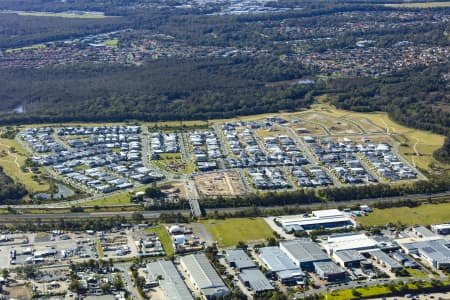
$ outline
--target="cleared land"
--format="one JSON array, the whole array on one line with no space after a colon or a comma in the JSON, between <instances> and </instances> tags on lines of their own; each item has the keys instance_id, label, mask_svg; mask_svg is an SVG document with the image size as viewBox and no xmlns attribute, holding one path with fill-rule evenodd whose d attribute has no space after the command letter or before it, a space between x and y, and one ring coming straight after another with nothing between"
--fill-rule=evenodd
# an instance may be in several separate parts
<instances>
[{"instance_id":1,"label":"cleared land","mask_svg":"<svg viewBox=\"0 0 450 300\"><path fill-rule=\"evenodd\" d=\"M385 225L389 223L397 224L399 222L406 225L413 225L417 224L426 225L447 222L450 220L450 203L444 203L440 204L426 204L413 208L404 207L384 209L374 209L374 211L367 216L359 217L358 220L361 224L368 226L381 225Z\"/></svg>"},{"instance_id":2,"label":"cleared land","mask_svg":"<svg viewBox=\"0 0 450 300\"><path fill-rule=\"evenodd\" d=\"M81 205L84 206L97 206L95 205L102 206L125 205L131 204L130 199L130 194L127 192L122 192L124 193L120 193L111 195L106 195L102 198L91 201L85 202Z\"/></svg>"},{"instance_id":3,"label":"cleared land","mask_svg":"<svg viewBox=\"0 0 450 300\"><path fill-rule=\"evenodd\" d=\"M246 242L261 242L271 237L275 237L269 226L264 221L262 218L235 218L237 219L217 220L207 220L202 222L207 230L214 238L218 242L221 247L229 247L237 245L239 241Z\"/></svg>"},{"instance_id":4,"label":"cleared land","mask_svg":"<svg viewBox=\"0 0 450 300\"><path fill-rule=\"evenodd\" d=\"M160 186L161 190L164 194L169 195L174 198L179 198L186 199L187 197L186 188L184 183L176 182L172 182L174 183L165 183Z\"/></svg>"},{"instance_id":5,"label":"cleared land","mask_svg":"<svg viewBox=\"0 0 450 300\"><path fill-rule=\"evenodd\" d=\"M206 197L229 196L234 196L243 194L243 192L240 178L238 173L234 171L230 171L228 172L221 172L209 173L201 175L195 177L194 181L199 192Z\"/></svg>"},{"instance_id":6,"label":"cleared land","mask_svg":"<svg viewBox=\"0 0 450 300\"><path fill-rule=\"evenodd\" d=\"M363 113L351 112L343 110L338 110L327 105L317 105L314 109L317 113L315 121L318 122L322 122L319 115L326 115L330 117L339 118L344 117L349 120L354 120L364 127L360 120L362 118L369 120L372 124L385 130L385 132L393 136L401 136L404 146L399 149L399 153L412 164L423 169L428 169L433 165L445 167L450 167L447 165L443 165L435 160L432 155L434 151L441 147L443 145L445 137L441 135L435 134L428 131L418 130L403 126L391 120L386 113ZM419 155L418 156L415 150L417 150Z\"/></svg>"},{"instance_id":7,"label":"cleared land","mask_svg":"<svg viewBox=\"0 0 450 300\"><path fill-rule=\"evenodd\" d=\"M167 159L163 160L156 160L152 161L152 163L162 170L180 175L189 174L193 173L195 169L195 165L191 162L184 162L183 160L179 159Z\"/></svg>"},{"instance_id":8,"label":"cleared land","mask_svg":"<svg viewBox=\"0 0 450 300\"><path fill-rule=\"evenodd\" d=\"M424 8L443 7L450 7L450 2L416 2L415 3L411 3L391 4L386 4L385 6L391 7L406 8Z\"/></svg>"},{"instance_id":9,"label":"cleared land","mask_svg":"<svg viewBox=\"0 0 450 300\"><path fill-rule=\"evenodd\" d=\"M165 226L161 225L156 227L146 229L145 231L151 233L156 233L160 240L167 256L171 256L174 255L174 250L173 248L171 239L166 229L165 230Z\"/></svg>"}]
</instances>

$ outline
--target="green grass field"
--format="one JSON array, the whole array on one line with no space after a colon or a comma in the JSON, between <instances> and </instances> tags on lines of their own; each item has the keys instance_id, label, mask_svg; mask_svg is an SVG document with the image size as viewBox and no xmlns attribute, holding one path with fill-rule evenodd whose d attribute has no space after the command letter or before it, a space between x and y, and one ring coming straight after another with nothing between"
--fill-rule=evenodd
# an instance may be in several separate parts
<instances>
[{"instance_id":1,"label":"green grass field","mask_svg":"<svg viewBox=\"0 0 450 300\"><path fill-rule=\"evenodd\" d=\"M215 220L206 220L202 222L207 230L219 244L222 247L228 247L235 246L239 241L248 242L260 242L274 236L272 231L262 218L235 218L237 219Z\"/></svg>"},{"instance_id":2,"label":"green grass field","mask_svg":"<svg viewBox=\"0 0 450 300\"><path fill-rule=\"evenodd\" d=\"M422 271L416 269L410 268L405 269L408 271L408 272L412 277L420 279L421 278L427 278L427 274Z\"/></svg>"},{"instance_id":3,"label":"green grass field","mask_svg":"<svg viewBox=\"0 0 450 300\"><path fill-rule=\"evenodd\" d=\"M450 2L412 2L414 3L410 3L390 4L386 4L384 5L390 7L403 8L425 8L444 7L450 7Z\"/></svg>"},{"instance_id":4,"label":"green grass field","mask_svg":"<svg viewBox=\"0 0 450 300\"><path fill-rule=\"evenodd\" d=\"M450 203L443 203L441 204L426 204L413 208L404 207L385 209L374 209L374 212L369 214L368 216L359 217L358 220L362 225L369 226L384 225L389 223L393 223L395 224L399 222L406 225L416 225L414 224L427 225L446 222L450 221Z\"/></svg>"},{"instance_id":5,"label":"green grass field","mask_svg":"<svg viewBox=\"0 0 450 300\"><path fill-rule=\"evenodd\" d=\"M48 190L49 186L48 182L41 178L39 182L33 179L33 174L30 172L23 172L21 168L25 163L25 161L28 157L25 152L22 148L15 140L5 139L0 139L0 151L3 155L0 155L0 165L3 169L4 173L13 179L15 182L24 184L24 185L29 192L43 192Z\"/></svg>"},{"instance_id":6,"label":"green grass field","mask_svg":"<svg viewBox=\"0 0 450 300\"><path fill-rule=\"evenodd\" d=\"M385 295L390 293L390 292L389 288L382 286L373 286L375 287L358 288L355 290L361 293L361 297L374 297L378 295ZM342 291L337 291L331 292L326 295L325 299L334 300L343 300L356 299L360 299L360 297L355 296L352 294L352 290L340 290Z\"/></svg>"},{"instance_id":7,"label":"green grass field","mask_svg":"<svg viewBox=\"0 0 450 300\"><path fill-rule=\"evenodd\" d=\"M46 47L44 44L34 44L36 45L32 45L18 48L11 48L6 50L6 53L11 53L26 50L38 49L42 49Z\"/></svg>"},{"instance_id":8,"label":"green grass field","mask_svg":"<svg viewBox=\"0 0 450 300\"><path fill-rule=\"evenodd\" d=\"M118 42L118 39L111 39L106 41L105 40L104 45L107 47L113 48L117 48L119 40Z\"/></svg>"},{"instance_id":9,"label":"green grass field","mask_svg":"<svg viewBox=\"0 0 450 300\"><path fill-rule=\"evenodd\" d=\"M174 255L174 250L173 248L171 239L164 225L160 225L160 226L149 228L144 231L151 233L156 233L160 240L167 256L171 256Z\"/></svg>"},{"instance_id":10,"label":"green grass field","mask_svg":"<svg viewBox=\"0 0 450 300\"><path fill-rule=\"evenodd\" d=\"M96 206L94 205L102 206L123 205L131 204L130 199L130 194L127 192L121 192L123 193L114 194L109 196L105 196L102 198L82 203L82 206Z\"/></svg>"}]
</instances>

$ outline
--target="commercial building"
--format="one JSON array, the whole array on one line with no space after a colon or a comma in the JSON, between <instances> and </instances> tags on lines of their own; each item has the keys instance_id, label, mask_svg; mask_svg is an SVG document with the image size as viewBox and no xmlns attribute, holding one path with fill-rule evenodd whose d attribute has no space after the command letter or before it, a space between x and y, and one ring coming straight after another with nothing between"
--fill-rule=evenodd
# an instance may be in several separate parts
<instances>
[{"instance_id":1,"label":"commercial building","mask_svg":"<svg viewBox=\"0 0 450 300\"><path fill-rule=\"evenodd\" d=\"M171 261L158 260L147 264L147 275L150 282L158 281L159 285L164 293L165 299L172 300L193 300L191 293L188 289L174 265Z\"/></svg>"},{"instance_id":2,"label":"commercial building","mask_svg":"<svg viewBox=\"0 0 450 300\"><path fill-rule=\"evenodd\" d=\"M256 267L255 263L251 260L244 250L240 249L234 249L230 250L227 250L225 259L230 266L240 271L244 269L248 269Z\"/></svg>"},{"instance_id":3,"label":"commercial building","mask_svg":"<svg viewBox=\"0 0 450 300\"><path fill-rule=\"evenodd\" d=\"M256 264L249 257L245 251L241 249L234 249L230 250L227 250L225 259L230 266L238 270L238 278L246 287L250 288L253 292L258 293L274 289L270 282L258 268L257 270Z\"/></svg>"},{"instance_id":4,"label":"commercial building","mask_svg":"<svg viewBox=\"0 0 450 300\"><path fill-rule=\"evenodd\" d=\"M238 275L239 280L247 287L248 287L253 291L256 293L259 293L272 290L274 289L270 282L263 274L259 269L254 268L252 269L245 269L240 273Z\"/></svg>"},{"instance_id":5,"label":"commercial building","mask_svg":"<svg viewBox=\"0 0 450 300\"><path fill-rule=\"evenodd\" d=\"M261 260L266 266L269 271L282 283L287 285L292 284L296 284L304 280L305 274L301 271L299 267L295 265L293 261L289 259L287 255L277 247L265 247L259 249L259 256Z\"/></svg>"},{"instance_id":6,"label":"commercial building","mask_svg":"<svg viewBox=\"0 0 450 300\"><path fill-rule=\"evenodd\" d=\"M340 250L342 251L337 251L333 253L333 257L338 264L343 267L359 267L361 262L361 261L365 260L365 258L359 251L355 250Z\"/></svg>"},{"instance_id":7,"label":"commercial building","mask_svg":"<svg viewBox=\"0 0 450 300\"><path fill-rule=\"evenodd\" d=\"M342 234L337 234L329 236L327 242L326 247L327 251L331 256L335 252L339 251L348 250L367 251L380 248L378 242L373 239L362 233L340 233Z\"/></svg>"},{"instance_id":8,"label":"commercial building","mask_svg":"<svg viewBox=\"0 0 450 300\"><path fill-rule=\"evenodd\" d=\"M344 270L332 261L325 261L323 262L315 262L313 263L315 271L319 277L321 279L329 281L334 281L343 280L346 278L346 274Z\"/></svg>"},{"instance_id":9,"label":"commercial building","mask_svg":"<svg viewBox=\"0 0 450 300\"><path fill-rule=\"evenodd\" d=\"M450 234L450 223L445 223L447 224L439 224L431 225L431 229L434 233L444 235Z\"/></svg>"},{"instance_id":10,"label":"commercial building","mask_svg":"<svg viewBox=\"0 0 450 300\"><path fill-rule=\"evenodd\" d=\"M331 209L327 210L321 210L312 212L311 216L299 215L278 217L276 221L280 223L284 230L288 232L292 230L297 231L306 230L310 230L322 228L335 228L342 227L355 226L355 222L349 217L342 212L336 209Z\"/></svg>"},{"instance_id":11,"label":"commercial building","mask_svg":"<svg viewBox=\"0 0 450 300\"><path fill-rule=\"evenodd\" d=\"M321 248L315 243L310 239L295 239L297 240L283 241L280 244L280 248L297 266L303 270L314 270L313 262L327 261L331 260Z\"/></svg>"},{"instance_id":12,"label":"commercial building","mask_svg":"<svg viewBox=\"0 0 450 300\"><path fill-rule=\"evenodd\" d=\"M180 264L184 270L188 273L190 280L193 284L202 294L206 299L211 299L219 297L223 297L230 294L230 290L226 286L220 277L216 272L208 260L204 253L199 253L197 254L192 254L185 256L181 257Z\"/></svg>"},{"instance_id":13,"label":"commercial building","mask_svg":"<svg viewBox=\"0 0 450 300\"><path fill-rule=\"evenodd\" d=\"M441 269L450 266L450 242L444 239L435 239L437 240L417 241L419 242L405 243L401 244L402 249L408 254L417 255L431 266L437 269Z\"/></svg>"},{"instance_id":14,"label":"commercial building","mask_svg":"<svg viewBox=\"0 0 450 300\"><path fill-rule=\"evenodd\" d=\"M387 268L391 271L393 272L401 270L403 266L387 254L384 252L380 250L375 250L369 252L372 257L379 263Z\"/></svg>"},{"instance_id":15,"label":"commercial building","mask_svg":"<svg viewBox=\"0 0 450 300\"><path fill-rule=\"evenodd\" d=\"M412 228L412 232L416 235L421 238L428 238L435 237L435 234L431 231L425 227L423 226L417 226Z\"/></svg>"}]
</instances>

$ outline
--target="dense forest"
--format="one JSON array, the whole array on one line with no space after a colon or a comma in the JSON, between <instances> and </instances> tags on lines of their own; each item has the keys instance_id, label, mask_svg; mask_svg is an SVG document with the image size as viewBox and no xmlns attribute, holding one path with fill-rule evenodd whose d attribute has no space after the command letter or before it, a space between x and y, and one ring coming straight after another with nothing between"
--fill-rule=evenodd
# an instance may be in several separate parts
<instances>
[{"instance_id":1,"label":"dense forest","mask_svg":"<svg viewBox=\"0 0 450 300\"><path fill-rule=\"evenodd\" d=\"M75 67L58 67L41 70L10 70L0 73L0 98L5 99L1 104L4 111L24 103L27 113L22 115L6 115L0 119L2 123L60 121L97 121L102 120L117 121L127 119L150 120L154 121L165 120L198 119L218 118L260 113L285 109L297 109L305 107L312 103L312 98L307 95L308 86L298 85L292 86L266 87L265 82L293 79L308 75L309 71L296 64L288 65L274 59L256 60L249 58L225 59L178 60L177 59L156 61L141 67L128 67L104 65L87 65Z\"/></svg>"},{"instance_id":2,"label":"dense forest","mask_svg":"<svg viewBox=\"0 0 450 300\"><path fill-rule=\"evenodd\" d=\"M55 40L60 40L83 36L91 34L97 34L113 30L122 29L126 28L131 24L126 19L121 17L88 19L80 18L66 18L44 17L22 16L12 13L2 13L0 16L0 49L19 47Z\"/></svg>"},{"instance_id":3,"label":"dense forest","mask_svg":"<svg viewBox=\"0 0 450 300\"><path fill-rule=\"evenodd\" d=\"M11 204L15 203L28 193L27 192L23 185L19 184L15 184L13 180L4 173L2 168L0 166L0 205Z\"/></svg>"},{"instance_id":4,"label":"dense forest","mask_svg":"<svg viewBox=\"0 0 450 300\"><path fill-rule=\"evenodd\" d=\"M439 66L435 66L428 68L417 68L401 72L394 75L376 79L362 78L354 78L338 79L331 81L328 86L335 95L334 99L331 103L340 108L358 111L386 111L392 119L411 127L429 130L445 135L449 135L450 123L450 114L444 109L440 109L441 105L449 103L450 88L447 81L443 76L449 69L449 64Z\"/></svg>"}]
</instances>

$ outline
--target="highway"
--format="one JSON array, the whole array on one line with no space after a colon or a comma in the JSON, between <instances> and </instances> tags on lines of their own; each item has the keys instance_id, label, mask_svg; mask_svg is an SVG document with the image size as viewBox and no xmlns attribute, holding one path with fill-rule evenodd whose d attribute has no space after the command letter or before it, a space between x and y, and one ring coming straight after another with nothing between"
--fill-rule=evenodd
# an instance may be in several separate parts
<instances>
[{"instance_id":1,"label":"highway","mask_svg":"<svg viewBox=\"0 0 450 300\"><path fill-rule=\"evenodd\" d=\"M10 223L15 221L19 222L23 222L27 220L38 219L44 220L46 219L77 218L81 219L92 218L101 218L118 216L131 217L134 212L132 211L128 211L124 212L111 212L77 213L52 213L30 214L4 214L0 215L0 223ZM326 207L348 206L355 205L360 203L369 205L374 203L386 201L394 201L408 199L427 201L429 197L434 198L450 197L450 192L432 194L434 195L418 194L414 195L380 198L353 200L334 202L327 202ZM303 204L268 206L270 207L261 206L257 207L262 210L267 209L279 209L288 207L295 208L300 207L314 209L323 207L324 203L307 203ZM157 219L162 212L179 213L184 213L189 214L191 209L179 209L181 210L157 211L145 211L141 212L145 219ZM205 209L206 213L212 213L216 211L232 213L248 209L253 207L235 207L233 208L217 208Z\"/></svg>"}]
</instances>

